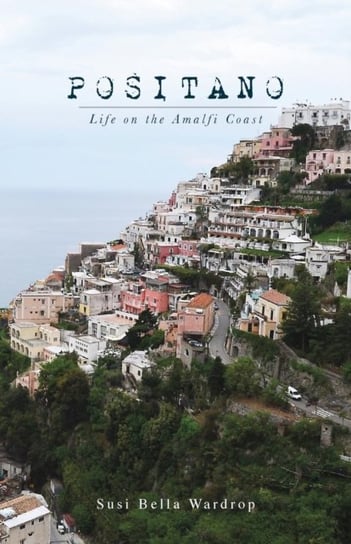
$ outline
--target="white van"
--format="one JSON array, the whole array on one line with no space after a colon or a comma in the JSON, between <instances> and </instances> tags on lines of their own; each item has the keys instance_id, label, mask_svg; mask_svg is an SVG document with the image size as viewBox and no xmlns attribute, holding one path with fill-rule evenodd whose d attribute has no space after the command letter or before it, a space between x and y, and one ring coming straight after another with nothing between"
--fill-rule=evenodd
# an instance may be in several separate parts
<instances>
[{"instance_id":1,"label":"white van","mask_svg":"<svg viewBox=\"0 0 351 544\"><path fill-rule=\"evenodd\" d=\"M57 529L59 534L65 534L66 530L65 532L65 527L62 522L59 522L57 525Z\"/></svg>"},{"instance_id":2,"label":"white van","mask_svg":"<svg viewBox=\"0 0 351 544\"><path fill-rule=\"evenodd\" d=\"M288 396L292 399L297 400L301 400L301 395L295 387L289 386L288 389Z\"/></svg>"}]
</instances>

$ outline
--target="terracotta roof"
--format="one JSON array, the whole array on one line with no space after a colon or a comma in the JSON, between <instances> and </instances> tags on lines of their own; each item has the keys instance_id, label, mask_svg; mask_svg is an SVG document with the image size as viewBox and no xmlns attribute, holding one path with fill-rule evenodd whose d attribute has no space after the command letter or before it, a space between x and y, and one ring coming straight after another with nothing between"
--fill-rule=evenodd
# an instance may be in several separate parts
<instances>
[{"instance_id":1,"label":"terracotta roof","mask_svg":"<svg viewBox=\"0 0 351 544\"><path fill-rule=\"evenodd\" d=\"M117 251L122 249L126 249L126 245L124 244L115 244L110 246L112 250Z\"/></svg>"},{"instance_id":2,"label":"terracotta roof","mask_svg":"<svg viewBox=\"0 0 351 544\"><path fill-rule=\"evenodd\" d=\"M62 281L64 277L64 272L53 272L45 279L45 283L47 283L53 281L62 282Z\"/></svg>"},{"instance_id":3,"label":"terracotta roof","mask_svg":"<svg viewBox=\"0 0 351 544\"><path fill-rule=\"evenodd\" d=\"M288 296L274 289L270 289L261 295L260 298L277 305L284 306L288 305L291 300Z\"/></svg>"},{"instance_id":4,"label":"terracotta roof","mask_svg":"<svg viewBox=\"0 0 351 544\"><path fill-rule=\"evenodd\" d=\"M205 308L210 305L213 301L213 297L210 295L206 293L201 293L197 295L188 303L187 307L194 308Z\"/></svg>"},{"instance_id":5,"label":"terracotta roof","mask_svg":"<svg viewBox=\"0 0 351 544\"><path fill-rule=\"evenodd\" d=\"M8 500L0 503L0 510L11 508L16 512L16 516L30 511L43 505L42 504L37 497L29 496L20 496L10 500Z\"/></svg>"}]
</instances>

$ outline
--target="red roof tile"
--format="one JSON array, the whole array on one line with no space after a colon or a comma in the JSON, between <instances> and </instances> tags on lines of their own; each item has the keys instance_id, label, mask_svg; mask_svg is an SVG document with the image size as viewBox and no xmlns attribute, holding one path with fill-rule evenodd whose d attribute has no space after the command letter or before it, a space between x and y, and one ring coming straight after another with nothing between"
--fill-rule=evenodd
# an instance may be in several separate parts
<instances>
[{"instance_id":1,"label":"red roof tile","mask_svg":"<svg viewBox=\"0 0 351 544\"><path fill-rule=\"evenodd\" d=\"M213 297L210 295L206 293L201 293L197 295L188 303L187 307L194 308L205 308L210 305L213 301Z\"/></svg>"},{"instance_id":2,"label":"red roof tile","mask_svg":"<svg viewBox=\"0 0 351 544\"><path fill-rule=\"evenodd\" d=\"M288 296L274 289L270 289L261 295L260 298L277 305L281 306L285 306L289 304L291 300Z\"/></svg>"},{"instance_id":3,"label":"red roof tile","mask_svg":"<svg viewBox=\"0 0 351 544\"><path fill-rule=\"evenodd\" d=\"M115 245L111 245L111 249L115 251L121 250L122 249L126 249L127 246L124 244L113 244Z\"/></svg>"}]
</instances>

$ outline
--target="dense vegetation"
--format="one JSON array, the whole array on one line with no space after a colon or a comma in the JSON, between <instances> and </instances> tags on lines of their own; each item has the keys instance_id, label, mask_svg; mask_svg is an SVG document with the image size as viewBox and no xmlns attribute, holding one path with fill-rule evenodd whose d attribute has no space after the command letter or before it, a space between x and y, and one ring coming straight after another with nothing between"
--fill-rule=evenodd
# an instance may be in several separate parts
<instances>
[{"instance_id":1,"label":"dense vegetation","mask_svg":"<svg viewBox=\"0 0 351 544\"><path fill-rule=\"evenodd\" d=\"M302 266L296 268L296 280L291 280L280 278L274 280L273 286L290 296L291 300L288 309L286 318L282 325L285 341L300 354L307 357L319 366L329 365L343 368L346 377L350 380L351 356L351 337L349 333L351 325L351 300L341 297L330 297L329 290L336 282L345 287L349 263L336 263L331 267L329 276L322 284L315 284L311 276L306 269ZM332 317L333 323L323 324L323 320Z\"/></svg>"},{"instance_id":2,"label":"dense vegetation","mask_svg":"<svg viewBox=\"0 0 351 544\"><path fill-rule=\"evenodd\" d=\"M264 397L260 388L260 375L250 359L242 358L225 368L218 359L201 364L194 362L191 369L186 368L176 359L161 359L156 367L141 383L136 398L120 390L121 379L120 364L110 358L101 359L91 384L79 369L74 357L61 357L46 365L41 375L39 391L35 399L30 399L25 389L7 389L0 397L0 440L5 442L11 453L32 463L33 481L38 490L48 477L57 476L63 479L65 489L61 507L74 515L82 531L93 535L96 544L132 543L210 543L247 542L254 544L325 543L348 543L351 529L348 507L351 503L350 479L351 469L339 459L340 437L336 434L334 447L320 448L320 424L315 421L303 420L287 425L282 434L267 413L255 411L241 416L231 411L230 406L244 397ZM200 498L211 503L226 498L234 503L233 510L190 509L189 498ZM160 498L179 502L179 509L160 509ZM129 508L117 509L117 502L129 498ZM148 500L149 509L137 508L140 497ZM4 370L11 362L3 353L1 363ZM107 500L114 501L115 510L107 509ZM97 498L102 498L104 508L98 509ZM152 499L159 506L154 510L149 507Z\"/></svg>"}]
</instances>

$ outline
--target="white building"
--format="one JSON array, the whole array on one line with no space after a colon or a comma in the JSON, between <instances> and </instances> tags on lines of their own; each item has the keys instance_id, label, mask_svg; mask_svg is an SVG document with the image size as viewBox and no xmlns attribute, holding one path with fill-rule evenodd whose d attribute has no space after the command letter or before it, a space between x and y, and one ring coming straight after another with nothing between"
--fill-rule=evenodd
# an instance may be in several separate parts
<instances>
[{"instance_id":1,"label":"white building","mask_svg":"<svg viewBox=\"0 0 351 544\"><path fill-rule=\"evenodd\" d=\"M219 199L222 206L230 207L241 206L249 204L255 201L259 201L261 192L259 188L248 186L234 185L229 188L224 188L219 196Z\"/></svg>"},{"instance_id":2,"label":"white building","mask_svg":"<svg viewBox=\"0 0 351 544\"><path fill-rule=\"evenodd\" d=\"M79 358L80 362L85 363L89 363L97 361L98 357L106 348L106 340L100 340L93 336L87 335L80 335L78 336L71 336L69 339L69 352L76 352Z\"/></svg>"},{"instance_id":3,"label":"white building","mask_svg":"<svg viewBox=\"0 0 351 544\"><path fill-rule=\"evenodd\" d=\"M329 264L335 261L342 261L345 259L344 248L337 246L331 246L315 243L314 246L306 249L305 261L306 267L309 272L314 278L319 280L325 278L328 272Z\"/></svg>"},{"instance_id":4,"label":"white building","mask_svg":"<svg viewBox=\"0 0 351 544\"><path fill-rule=\"evenodd\" d=\"M105 277L101 279L89 280L86 284L88 288L83 291L80 296L80 301L79 312L86 316L90 316L113 311L120 308L120 296L124 283L122 280L118 280L114 278L109 278Z\"/></svg>"},{"instance_id":5,"label":"white building","mask_svg":"<svg viewBox=\"0 0 351 544\"><path fill-rule=\"evenodd\" d=\"M208 234L207 243L213 243L221 246L234 247L239 244L240 240L258 239L258 241L277 240L282 240L294 235L299 235L302 230L301 214L309 215L312 210L303 210L300 208L285 208L277 206L262 206L233 206L229 209L213 210L209 213L210 224L208 228Z\"/></svg>"},{"instance_id":6,"label":"white building","mask_svg":"<svg viewBox=\"0 0 351 544\"><path fill-rule=\"evenodd\" d=\"M351 267L348 272L347 283L347 292L346 294L347 298L351 298Z\"/></svg>"},{"instance_id":7,"label":"white building","mask_svg":"<svg viewBox=\"0 0 351 544\"><path fill-rule=\"evenodd\" d=\"M120 341L126 334L129 329L135 324L136 316L133 316L132 320L120 315L114 314L109 314L94 316L88 319L88 334L95 337L100 340L102 339L113 342Z\"/></svg>"},{"instance_id":8,"label":"white building","mask_svg":"<svg viewBox=\"0 0 351 544\"><path fill-rule=\"evenodd\" d=\"M147 235L155 230L154 227L153 222L147 219L138 219L129 224L126 228L121 234L122 239L123 239L129 249L132 250L134 249L134 245L142 239L146 239Z\"/></svg>"},{"instance_id":9,"label":"white building","mask_svg":"<svg viewBox=\"0 0 351 544\"><path fill-rule=\"evenodd\" d=\"M147 356L146 351L134 351L123 360L122 365L122 374L126 377L131 376L138 382L142 381L143 373L146 371L151 369L154 364Z\"/></svg>"},{"instance_id":10,"label":"white building","mask_svg":"<svg viewBox=\"0 0 351 544\"><path fill-rule=\"evenodd\" d=\"M280 251L284 251L291 254L296 254L303 253L306 249L312 245L311 240L307 240L295 235L296 234L291 234L285 238L279 240L275 240L272 245L272 249Z\"/></svg>"},{"instance_id":11,"label":"white building","mask_svg":"<svg viewBox=\"0 0 351 544\"><path fill-rule=\"evenodd\" d=\"M32 493L27 493L15 498L0 503L0 544L50 544L50 530L51 514L43 497L40 495Z\"/></svg>"},{"instance_id":12,"label":"white building","mask_svg":"<svg viewBox=\"0 0 351 544\"><path fill-rule=\"evenodd\" d=\"M158 231L171 234L178 236L183 233L184 229L188 226L192 226L195 224L196 220L195 206L192 206L192 210L186 211L178 209L171 211L158 214L156 218L157 225Z\"/></svg>"},{"instance_id":13,"label":"white building","mask_svg":"<svg viewBox=\"0 0 351 544\"><path fill-rule=\"evenodd\" d=\"M318 105L313 105L309 103L297 103L289 108L283 108L279 120L279 126L283 127L290 128L297 124L301 124L305 123L314 126L321 126L325 125L330 126L343 124L346 128L350 128L350 101L341 99L337 100L335 99L328 104Z\"/></svg>"},{"instance_id":14,"label":"white building","mask_svg":"<svg viewBox=\"0 0 351 544\"><path fill-rule=\"evenodd\" d=\"M121 271L129 271L134 269L135 265L135 259L134 254L133 254L125 248L123 249L117 250L115 259L116 267Z\"/></svg>"},{"instance_id":15,"label":"white building","mask_svg":"<svg viewBox=\"0 0 351 544\"><path fill-rule=\"evenodd\" d=\"M293 278L296 264L296 261L292 259L271 259L268 264L268 270L267 274L269 278Z\"/></svg>"},{"instance_id":16,"label":"white building","mask_svg":"<svg viewBox=\"0 0 351 544\"><path fill-rule=\"evenodd\" d=\"M87 278L92 277L91 275L84 271L78 271L76 272L72 272L72 277L73 283L71 289L70 289L72 293L78 295L84 290L85 286L85 282Z\"/></svg>"}]
</instances>

